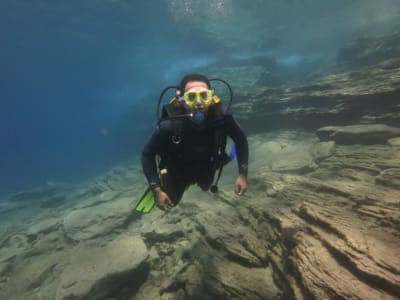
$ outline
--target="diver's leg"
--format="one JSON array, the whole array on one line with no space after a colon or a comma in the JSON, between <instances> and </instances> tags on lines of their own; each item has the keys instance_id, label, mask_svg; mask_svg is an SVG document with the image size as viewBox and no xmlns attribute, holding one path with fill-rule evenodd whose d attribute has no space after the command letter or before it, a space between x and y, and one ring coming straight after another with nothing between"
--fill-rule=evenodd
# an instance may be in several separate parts
<instances>
[{"instance_id":1,"label":"diver's leg","mask_svg":"<svg viewBox=\"0 0 400 300\"><path fill-rule=\"evenodd\" d=\"M186 184L184 180L183 181L183 177L178 174L174 174L171 172L167 171L163 173L165 174L161 174L162 188L167 194L170 198L174 205L177 205L181 199L186 188Z\"/></svg>"},{"instance_id":2,"label":"diver's leg","mask_svg":"<svg viewBox=\"0 0 400 300\"><path fill-rule=\"evenodd\" d=\"M204 169L198 174L197 185L204 191L210 190L209 189L213 182L215 174L215 172L214 168L210 168L212 167L205 169Z\"/></svg>"}]
</instances>

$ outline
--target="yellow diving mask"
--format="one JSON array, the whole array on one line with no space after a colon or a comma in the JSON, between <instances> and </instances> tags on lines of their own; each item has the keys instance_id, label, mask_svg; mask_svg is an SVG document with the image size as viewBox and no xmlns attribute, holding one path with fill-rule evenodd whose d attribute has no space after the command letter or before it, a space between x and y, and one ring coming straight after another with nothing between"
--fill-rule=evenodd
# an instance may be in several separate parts
<instances>
[{"instance_id":1,"label":"yellow diving mask","mask_svg":"<svg viewBox=\"0 0 400 300\"><path fill-rule=\"evenodd\" d=\"M183 98L187 105L191 107L191 108L203 110L207 108L212 104L213 100L213 91L208 89L203 89L201 90L193 91L189 90L187 91L183 94Z\"/></svg>"}]
</instances>

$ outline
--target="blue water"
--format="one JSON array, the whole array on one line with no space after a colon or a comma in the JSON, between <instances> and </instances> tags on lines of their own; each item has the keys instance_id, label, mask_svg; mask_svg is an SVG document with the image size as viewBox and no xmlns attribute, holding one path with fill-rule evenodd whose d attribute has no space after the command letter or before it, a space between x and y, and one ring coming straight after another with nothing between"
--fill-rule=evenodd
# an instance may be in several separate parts
<instances>
[{"instance_id":1,"label":"blue water","mask_svg":"<svg viewBox=\"0 0 400 300\"><path fill-rule=\"evenodd\" d=\"M56 181L77 181L93 176L120 162L137 157L155 121L155 106L159 92L166 84L176 84L181 76L195 67L211 65L220 59L228 57L243 58L268 53L282 65L299 68L304 61L334 61L339 47L356 36L383 31L398 22L399 7L398 0L333 1L303 0L269 1L220 0L196 1L185 0L109 1L53 0L31 1L1 0L0 8L0 195L9 193Z\"/></svg>"}]
</instances>

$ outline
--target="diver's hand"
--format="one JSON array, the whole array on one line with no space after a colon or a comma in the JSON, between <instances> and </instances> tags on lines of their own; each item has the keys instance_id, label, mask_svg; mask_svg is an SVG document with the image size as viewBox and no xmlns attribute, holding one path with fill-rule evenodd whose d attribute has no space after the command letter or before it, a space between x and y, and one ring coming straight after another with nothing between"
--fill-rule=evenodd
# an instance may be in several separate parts
<instances>
[{"instance_id":1,"label":"diver's hand","mask_svg":"<svg viewBox=\"0 0 400 300\"><path fill-rule=\"evenodd\" d=\"M235 183L235 192L236 194L241 196L242 195L246 192L248 184L247 176L243 174L240 174L236 180Z\"/></svg>"},{"instance_id":2,"label":"diver's hand","mask_svg":"<svg viewBox=\"0 0 400 300\"><path fill-rule=\"evenodd\" d=\"M155 195L156 203L159 208L163 210L168 210L172 208L174 206L168 195L158 187L154 190Z\"/></svg>"}]
</instances>

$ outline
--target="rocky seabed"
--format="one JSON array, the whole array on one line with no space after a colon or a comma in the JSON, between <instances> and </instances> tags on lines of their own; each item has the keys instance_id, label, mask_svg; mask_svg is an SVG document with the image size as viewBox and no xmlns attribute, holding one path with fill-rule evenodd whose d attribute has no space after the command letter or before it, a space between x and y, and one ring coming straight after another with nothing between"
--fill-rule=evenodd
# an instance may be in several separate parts
<instances>
[{"instance_id":1,"label":"rocky seabed","mask_svg":"<svg viewBox=\"0 0 400 300\"><path fill-rule=\"evenodd\" d=\"M145 215L133 211L135 202L145 187L144 177L138 163L127 163L85 183L78 185L51 183L43 187L9 196L0 201L0 299L70 300L75 299L253 299L400 299L400 151L399 104L398 100L400 81L398 65L391 61L358 71L352 78L357 79L352 89L347 91L350 74L337 75L307 86L286 91L286 97L282 97L283 89L271 94L264 89L247 104L238 103L236 108L245 127L252 128L269 117L310 123L302 129L283 128L267 132L254 131L249 137L251 153L248 193L241 197L234 195L233 183L237 173L235 163L225 168L218 195L214 195L195 188L188 190L180 204L169 212L157 210ZM373 78L378 79L375 89L371 86ZM378 111L376 102L380 96L381 100ZM320 102L323 92L326 102Z\"/></svg>"},{"instance_id":2,"label":"rocky seabed","mask_svg":"<svg viewBox=\"0 0 400 300\"><path fill-rule=\"evenodd\" d=\"M167 213L157 210L144 216L133 212L135 198L144 186L140 168L136 166L119 167L81 187L51 186L15 195L2 202L0 253L0 299L398 299L400 295L400 230L400 148L395 137L385 144L361 145L339 145L332 141L320 141L316 133L285 131L251 136L250 189L244 197L234 195L232 188L236 165L227 167L220 191L216 196L194 188L187 193L179 206Z\"/></svg>"}]
</instances>

